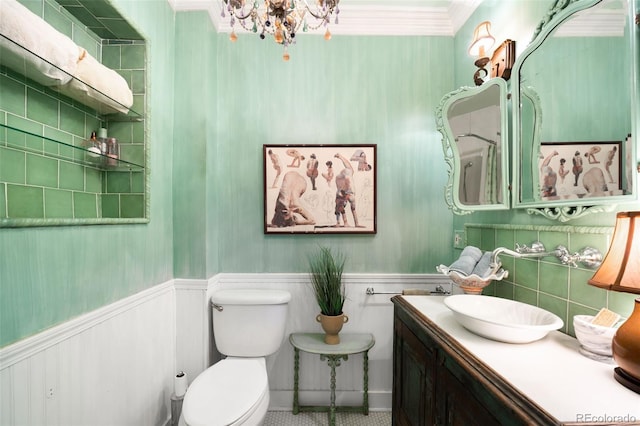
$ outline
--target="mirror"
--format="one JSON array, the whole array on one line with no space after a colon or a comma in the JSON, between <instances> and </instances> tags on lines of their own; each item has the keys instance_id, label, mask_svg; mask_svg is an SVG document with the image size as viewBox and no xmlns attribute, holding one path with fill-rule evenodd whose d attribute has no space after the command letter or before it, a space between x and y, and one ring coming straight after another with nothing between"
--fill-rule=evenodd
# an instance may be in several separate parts
<instances>
[{"instance_id":1,"label":"mirror","mask_svg":"<svg viewBox=\"0 0 640 426\"><path fill-rule=\"evenodd\" d=\"M628 0L580 0L573 2L556 2L538 28L532 42L518 59L514 67L514 107L514 137L514 206L563 222L590 213L612 210L617 203L633 201L637 198L635 163L636 155L634 112L637 97L634 81L635 58L633 12Z\"/></svg>"},{"instance_id":2,"label":"mirror","mask_svg":"<svg viewBox=\"0 0 640 426\"><path fill-rule=\"evenodd\" d=\"M497 210L509 208L508 175L508 151L503 138L507 134L506 82L500 78L495 78L478 87L464 87L450 93L444 97L436 111L437 126L443 137L442 142L446 162L449 167L449 178L445 190L445 200L450 209L457 214L467 214L480 210Z\"/></svg>"}]
</instances>

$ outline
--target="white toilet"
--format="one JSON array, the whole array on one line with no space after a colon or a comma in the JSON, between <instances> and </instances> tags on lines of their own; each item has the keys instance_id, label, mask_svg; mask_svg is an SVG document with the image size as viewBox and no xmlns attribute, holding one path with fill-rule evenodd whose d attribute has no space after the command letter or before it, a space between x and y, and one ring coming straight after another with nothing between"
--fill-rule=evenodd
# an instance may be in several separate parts
<instances>
[{"instance_id":1,"label":"white toilet","mask_svg":"<svg viewBox=\"0 0 640 426\"><path fill-rule=\"evenodd\" d=\"M215 292L211 298L214 338L218 351L227 357L202 372L191 384L185 395L179 424L189 426L224 426L235 425L256 426L262 424L269 405L269 388L266 368L265 357L276 352L283 341L290 293L280 290L238 289L226 289Z\"/></svg>"}]
</instances>

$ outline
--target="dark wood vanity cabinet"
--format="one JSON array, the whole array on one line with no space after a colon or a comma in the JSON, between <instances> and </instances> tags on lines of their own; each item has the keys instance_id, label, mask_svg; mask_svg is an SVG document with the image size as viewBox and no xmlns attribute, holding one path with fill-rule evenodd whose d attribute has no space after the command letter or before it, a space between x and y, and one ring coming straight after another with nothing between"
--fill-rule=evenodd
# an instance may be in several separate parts
<instances>
[{"instance_id":1,"label":"dark wood vanity cabinet","mask_svg":"<svg viewBox=\"0 0 640 426\"><path fill-rule=\"evenodd\" d=\"M438 415L434 424L467 426L476 425L481 426L498 425L502 424L500 420L483 404L489 401L480 394L476 394L477 389L473 389L476 383L471 382L472 378L464 372L456 365L449 365L448 358L441 356L442 363L437 372L438 394L442 396L438 398ZM521 424L508 413L503 413L505 420L509 420L507 424ZM495 407L499 409L495 414L500 415L502 407Z\"/></svg>"},{"instance_id":2,"label":"dark wood vanity cabinet","mask_svg":"<svg viewBox=\"0 0 640 426\"><path fill-rule=\"evenodd\" d=\"M436 408L434 398L428 398L427 395L435 395L435 389L437 365L437 348L434 341L425 336L420 340L405 323L396 317L394 321L393 362L393 425L429 425L436 424Z\"/></svg>"},{"instance_id":3,"label":"dark wood vanity cabinet","mask_svg":"<svg viewBox=\"0 0 640 426\"><path fill-rule=\"evenodd\" d=\"M554 425L561 424L512 387L494 372L484 365L432 322L417 311L401 297L394 297L393 383L392 417L394 426L424 426L441 425L478 426L501 425Z\"/></svg>"}]
</instances>

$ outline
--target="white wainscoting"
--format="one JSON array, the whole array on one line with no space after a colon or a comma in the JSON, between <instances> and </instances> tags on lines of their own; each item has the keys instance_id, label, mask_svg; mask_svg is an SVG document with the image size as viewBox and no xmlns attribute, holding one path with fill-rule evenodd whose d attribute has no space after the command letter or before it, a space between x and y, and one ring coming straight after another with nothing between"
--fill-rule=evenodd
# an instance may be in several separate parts
<instances>
[{"instance_id":1,"label":"white wainscoting","mask_svg":"<svg viewBox=\"0 0 640 426\"><path fill-rule=\"evenodd\" d=\"M177 348L177 369L186 371L190 381L208 366L220 358L210 340L211 332L211 314L208 302L213 291L224 288L270 288L287 290L292 294L286 336L293 332L321 332L319 324L315 322L318 309L309 287L308 274L219 274L207 281L176 280L176 293L178 309ZM434 290L440 284L447 290L456 292L448 278L438 274L407 275L403 274L344 274L348 298L344 310L350 321L343 327L343 332L369 332L374 334L376 343L369 353L369 402L372 410L391 410L392 372L393 306L390 300L392 294L366 295L366 289L371 286L377 292L400 292L404 289L413 288ZM267 358L267 363L271 393L270 410L291 410L293 382L293 350L286 337L280 350ZM301 352L300 367L300 404L326 405L329 400L329 367L317 357ZM337 369L337 400L339 404L354 405L361 404L362 374L362 356L356 355L351 357Z\"/></svg>"},{"instance_id":2,"label":"white wainscoting","mask_svg":"<svg viewBox=\"0 0 640 426\"><path fill-rule=\"evenodd\" d=\"M220 357L212 344L209 300L212 293L220 288L273 288L289 290L292 295L286 334L300 331L321 332L316 320L317 306L310 291L307 274L219 274L208 280L171 280L30 337L0 350L0 425L119 425L167 425L170 420L170 400L175 372L185 371L190 381ZM371 286L378 292L399 292L407 288L435 289L438 284L452 291L452 284L446 277L436 274L413 275L393 274L344 274L348 298L344 309L350 319L343 332L372 332L377 342L369 354L369 380L370 406L372 410L391 410L393 308L390 294L366 295L366 289ZM272 410L290 410L292 405L293 373L293 350L285 337L280 350L267 358ZM329 367L317 357L302 353L301 357L300 398L302 404L324 405L328 402ZM362 372L362 357L358 355L341 364L337 371L337 401L341 404L357 404L361 402Z\"/></svg>"},{"instance_id":3,"label":"white wainscoting","mask_svg":"<svg viewBox=\"0 0 640 426\"><path fill-rule=\"evenodd\" d=\"M170 416L170 399L175 371L176 309L174 284L171 280L28 338L0 350L0 425L80 425L84 426L103 425L162 425L167 423Z\"/></svg>"}]
</instances>

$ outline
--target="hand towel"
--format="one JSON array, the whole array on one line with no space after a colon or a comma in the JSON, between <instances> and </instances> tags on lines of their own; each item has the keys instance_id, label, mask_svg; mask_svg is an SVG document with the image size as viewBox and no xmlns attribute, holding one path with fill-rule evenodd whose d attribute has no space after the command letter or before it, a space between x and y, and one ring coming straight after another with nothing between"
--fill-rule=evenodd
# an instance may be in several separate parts
<instances>
[{"instance_id":1,"label":"hand towel","mask_svg":"<svg viewBox=\"0 0 640 426\"><path fill-rule=\"evenodd\" d=\"M482 256L482 252L479 248L472 246L466 246L463 250L459 258L449 266L449 271L455 271L466 276L470 275L473 271L476 265Z\"/></svg>"},{"instance_id":2,"label":"hand towel","mask_svg":"<svg viewBox=\"0 0 640 426\"><path fill-rule=\"evenodd\" d=\"M82 50L67 36L59 32L48 23L15 0L0 0L0 64L4 65L43 85L52 86L64 84L70 81L72 75L76 72L78 59Z\"/></svg>"},{"instance_id":3,"label":"hand towel","mask_svg":"<svg viewBox=\"0 0 640 426\"><path fill-rule=\"evenodd\" d=\"M492 252L486 251L488 252L484 252L482 256L478 262L475 266L471 274L472 275L476 275L480 278L485 278L491 275L494 271L498 269L500 265L498 265L493 269L491 265Z\"/></svg>"}]
</instances>

